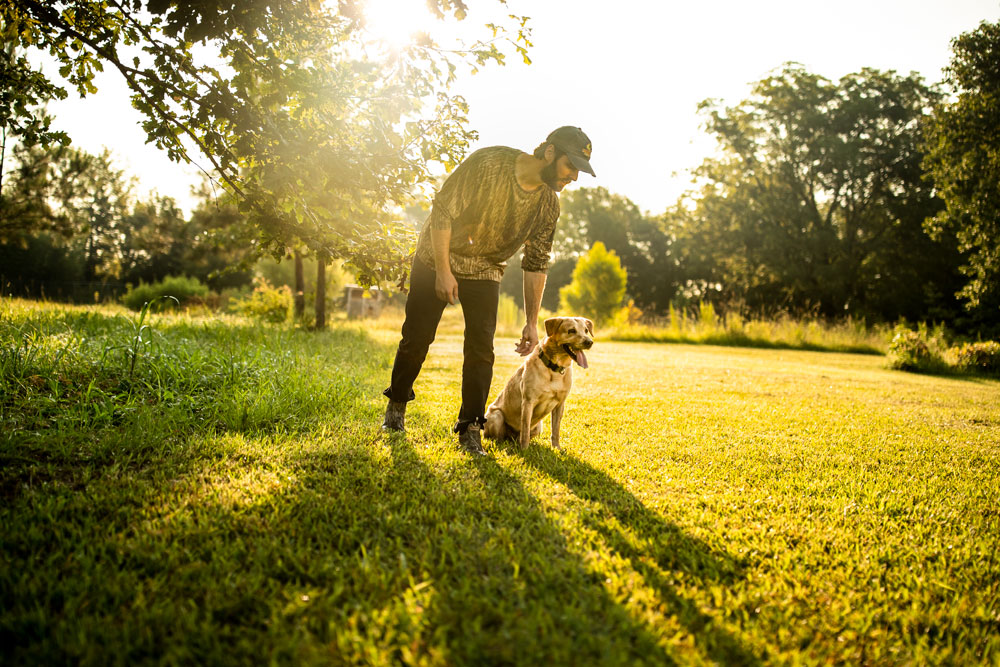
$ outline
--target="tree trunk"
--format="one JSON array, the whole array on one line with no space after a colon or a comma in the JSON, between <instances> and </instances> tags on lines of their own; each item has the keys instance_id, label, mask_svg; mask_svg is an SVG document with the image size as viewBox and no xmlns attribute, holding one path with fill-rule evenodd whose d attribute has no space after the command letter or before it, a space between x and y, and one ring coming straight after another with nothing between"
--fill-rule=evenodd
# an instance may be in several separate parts
<instances>
[{"instance_id":1,"label":"tree trunk","mask_svg":"<svg viewBox=\"0 0 1000 667\"><path fill-rule=\"evenodd\" d=\"M320 252L317 257L316 301L315 299L316 322L315 329L325 329L326 325L326 264L327 258L326 253Z\"/></svg>"},{"instance_id":2,"label":"tree trunk","mask_svg":"<svg viewBox=\"0 0 1000 667\"><path fill-rule=\"evenodd\" d=\"M294 253L294 311L295 319L300 320L304 315L305 309L304 278L303 263L301 254L297 249Z\"/></svg>"},{"instance_id":3,"label":"tree trunk","mask_svg":"<svg viewBox=\"0 0 1000 667\"><path fill-rule=\"evenodd\" d=\"M85 247L85 254L83 272L83 282L96 282L96 267L98 263L96 249L95 231L92 228L89 233Z\"/></svg>"}]
</instances>

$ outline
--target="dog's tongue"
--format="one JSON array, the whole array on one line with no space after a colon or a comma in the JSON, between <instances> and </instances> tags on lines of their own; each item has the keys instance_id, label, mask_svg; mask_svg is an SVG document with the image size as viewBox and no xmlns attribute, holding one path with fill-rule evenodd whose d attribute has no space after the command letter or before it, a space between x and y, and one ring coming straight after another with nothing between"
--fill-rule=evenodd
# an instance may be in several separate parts
<instances>
[{"instance_id":1,"label":"dog's tongue","mask_svg":"<svg viewBox=\"0 0 1000 667\"><path fill-rule=\"evenodd\" d=\"M575 360L578 365L585 369L588 368L588 363L585 355L583 350L576 350Z\"/></svg>"}]
</instances>

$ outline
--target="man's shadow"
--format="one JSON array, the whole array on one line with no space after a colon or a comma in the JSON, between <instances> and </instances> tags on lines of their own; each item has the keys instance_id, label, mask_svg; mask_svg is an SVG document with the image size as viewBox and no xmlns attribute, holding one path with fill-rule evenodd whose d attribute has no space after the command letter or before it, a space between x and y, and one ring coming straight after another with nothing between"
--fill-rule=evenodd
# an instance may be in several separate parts
<instances>
[{"instance_id":1,"label":"man's shadow","mask_svg":"<svg viewBox=\"0 0 1000 667\"><path fill-rule=\"evenodd\" d=\"M602 511L581 513L581 520L601 537L607 546L629 561L631 565L655 591L670 614L675 615L696 638L698 644L711 659L722 664L758 664L758 660L711 617L701 611L696 603L678 594L674 587L671 574L726 586L742 577L742 566L733 556L689 535L648 508L611 476L567 452L559 452L546 446L532 446L522 452L516 443L500 443L517 451L526 463L570 489L578 498L598 504ZM637 539L630 539L622 530L630 530Z\"/></svg>"},{"instance_id":2,"label":"man's shadow","mask_svg":"<svg viewBox=\"0 0 1000 667\"><path fill-rule=\"evenodd\" d=\"M404 502L412 507L452 506L453 514L434 539L424 544L423 562L432 564L429 573L438 598L428 611L430 624L448 634L448 661L457 664L676 664L647 626L631 615L606 590L603 577L573 552L561 527L548 516L539 501L516 476L491 457L460 460L450 471L435 470L425 463L406 435L391 435L385 441L391 449L392 467L405 475L411 492Z\"/></svg>"}]
</instances>

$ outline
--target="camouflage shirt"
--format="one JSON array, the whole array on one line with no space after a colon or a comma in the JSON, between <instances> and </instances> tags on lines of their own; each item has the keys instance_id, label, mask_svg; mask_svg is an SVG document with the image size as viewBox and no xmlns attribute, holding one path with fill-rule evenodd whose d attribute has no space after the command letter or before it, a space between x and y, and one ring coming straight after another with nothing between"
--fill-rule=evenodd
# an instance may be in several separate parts
<instances>
[{"instance_id":1,"label":"camouflage shirt","mask_svg":"<svg viewBox=\"0 0 1000 667\"><path fill-rule=\"evenodd\" d=\"M542 273L547 270L559 209L558 197L553 190L544 185L531 192L525 191L515 180L515 161L521 150L498 146L476 150L448 177L433 200L432 209L421 231L416 250L416 257L433 269L434 257L431 235L431 229L451 229L450 262L452 272L457 278L500 281L509 258L523 245L522 270Z\"/></svg>"}]
</instances>

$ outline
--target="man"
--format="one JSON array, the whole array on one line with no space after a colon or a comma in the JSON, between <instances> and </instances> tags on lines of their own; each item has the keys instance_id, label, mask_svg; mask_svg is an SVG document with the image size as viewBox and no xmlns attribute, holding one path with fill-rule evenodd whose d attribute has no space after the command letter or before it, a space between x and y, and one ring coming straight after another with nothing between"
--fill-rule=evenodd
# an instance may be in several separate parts
<instances>
[{"instance_id":1,"label":"man","mask_svg":"<svg viewBox=\"0 0 1000 667\"><path fill-rule=\"evenodd\" d=\"M406 403L416 398L412 389L446 305L462 301L465 321L464 359L462 375L462 402L455 429L462 447L472 454L485 455L479 436L494 367L493 345L501 280L507 259L523 245L524 303L526 322L516 349L522 356L529 354L538 342L537 322L559 207L557 192L576 180L580 170L595 175L589 161L592 143L578 127L566 126L555 130L530 154L502 146L481 149L473 153L448 177L433 201L432 210L420 234L413 264L402 332L389 387L382 393L389 398L382 429L389 431L403 431Z\"/></svg>"}]
</instances>

